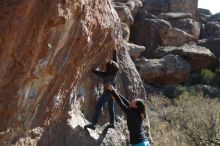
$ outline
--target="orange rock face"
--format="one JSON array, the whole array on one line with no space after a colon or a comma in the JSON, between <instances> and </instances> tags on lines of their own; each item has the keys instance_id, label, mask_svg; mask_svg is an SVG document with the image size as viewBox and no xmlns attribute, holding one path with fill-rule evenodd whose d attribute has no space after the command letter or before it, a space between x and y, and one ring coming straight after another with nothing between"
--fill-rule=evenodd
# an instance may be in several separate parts
<instances>
[{"instance_id":1,"label":"orange rock face","mask_svg":"<svg viewBox=\"0 0 220 146\"><path fill-rule=\"evenodd\" d=\"M50 125L52 121L56 121L62 119L69 107L71 92L73 96L77 89L83 75L87 74L94 64L99 63L103 63L104 58L111 54L111 51L114 46L113 40L118 38L119 27L117 22L118 18L113 9L109 0L105 1L101 0L53 0L49 1L41 0L21 0L17 1L13 0L0 0L0 81L0 133L1 131L0 140L6 140L4 134L8 134L7 139L9 141L23 134L28 130L34 127L46 125Z\"/></svg>"}]
</instances>

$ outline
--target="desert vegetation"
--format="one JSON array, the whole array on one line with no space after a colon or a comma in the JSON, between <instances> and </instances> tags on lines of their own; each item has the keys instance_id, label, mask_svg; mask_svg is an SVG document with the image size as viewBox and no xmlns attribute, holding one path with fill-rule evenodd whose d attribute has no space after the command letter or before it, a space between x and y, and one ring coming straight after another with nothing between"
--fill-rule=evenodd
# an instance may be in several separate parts
<instances>
[{"instance_id":1,"label":"desert vegetation","mask_svg":"<svg viewBox=\"0 0 220 146\"><path fill-rule=\"evenodd\" d=\"M154 145L159 146L169 145L170 146L216 146L220 145L220 103L219 99L211 99L204 97L200 94L194 96L189 92L184 89L186 88L181 88L183 92L180 96L171 99L163 96L154 96L150 97L148 105L150 110L148 112L151 125L151 133L154 141Z\"/></svg>"}]
</instances>

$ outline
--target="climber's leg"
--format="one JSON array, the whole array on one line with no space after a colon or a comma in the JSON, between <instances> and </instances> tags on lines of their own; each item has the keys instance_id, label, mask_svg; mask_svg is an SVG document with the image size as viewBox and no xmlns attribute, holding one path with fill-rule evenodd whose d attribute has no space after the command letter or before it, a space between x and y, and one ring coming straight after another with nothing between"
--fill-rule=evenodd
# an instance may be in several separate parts
<instances>
[{"instance_id":1,"label":"climber's leg","mask_svg":"<svg viewBox=\"0 0 220 146\"><path fill-rule=\"evenodd\" d=\"M114 102L112 98L110 97L109 101L108 102L108 107L110 119L110 123L109 128L114 128L115 117L114 106Z\"/></svg>"},{"instance_id":2,"label":"climber's leg","mask_svg":"<svg viewBox=\"0 0 220 146\"><path fill-rule=\"evenodd\" d=\"M95 111L95 112L92 119L92 123L85 126L84 128L89 128L93 130L95 130L96 126L99 116L100 112L101 112L101 108L103 107L105 103L108 99L106 95L106 93L103 93L101 97L100 96L96 104Z\"/></svg>"},{"instance_id":3,"label":"climber's leg","mask_svg":"<svg viewBox=\"0 0 220 146\"><path fill-rule=\"evenodd\" d=\"M96 104L95 111L95 112L93 116L92 123L96 125L97 121L98 121L99 115L101 111L102 108L107 101L108 99L105 93L103 93L103 94L98 100Z\"/></svg>"}]
</instances>

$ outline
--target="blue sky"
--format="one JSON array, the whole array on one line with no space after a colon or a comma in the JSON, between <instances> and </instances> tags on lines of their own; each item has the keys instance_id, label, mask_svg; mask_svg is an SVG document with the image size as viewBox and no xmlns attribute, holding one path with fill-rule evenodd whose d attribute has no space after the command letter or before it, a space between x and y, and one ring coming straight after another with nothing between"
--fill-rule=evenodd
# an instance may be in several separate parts
<instances>
[{"instance_id":1,"label":"blue sky","mask_svg":"<svg viewBox=\"0 0 220 146\"><path fill-rule=\"evenodd\" d=\"M218 12L220 12L220 0L199 0L198 8L199 7L200 8L204 8L208 9L214 14Z\"/></svg>"}]
</instances>

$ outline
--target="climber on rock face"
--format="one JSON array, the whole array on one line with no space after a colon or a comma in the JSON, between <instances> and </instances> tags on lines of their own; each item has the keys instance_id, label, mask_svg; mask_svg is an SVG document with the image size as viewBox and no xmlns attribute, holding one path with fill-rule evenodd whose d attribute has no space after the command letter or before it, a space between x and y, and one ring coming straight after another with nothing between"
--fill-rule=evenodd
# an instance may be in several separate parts
<instances>
[{"instance_id":1,"label":"climber on rock face","mask_svg":"<svg viewBox=\"0 0 220 146\"><path fill-rule=\"evenodd\" d=\"M103 107L106 102L108 102L108 107L110 119L110 123L108 126L108 128L114 128L115 113L114 112L114 105L111 92L105 88L103 93L99 98L96 104L95 111L95 112L93 116L92 123L85 126L85 128L89 128L93 130L95 130L96 126L99 116L100 112L101 112L101 108ZM116 82L116 78L118 70L119 70L119 66L117 62L116 50L114 50L113 55L113 60L107 62L106 67L106 71L104 72L99 71L94 69L93 70L92 72L103 79L104 87L105 87L105 84L109 82L114 86L115 86Z\"/></svg>"},{"instance_id":2,"label":"climber on rock face","mask_svg":"<svg viewBox=\"0 0 220 146\"><path fill-rule=\"evenodd\" d=\"M133 146L150 146L149 142L145 134L143 123L143 121L146 117L145 108L145 106L142 100L140 99L136 99L130 102L124 97L118 94L115 90L113 85L109 82L110 83L105 84L105 88L111 92L112 96L112 98L114 98L120 107L125 113L127 117L127 124L130 135L130 141L132 145Z\"/></svg>"}]
</instances>

